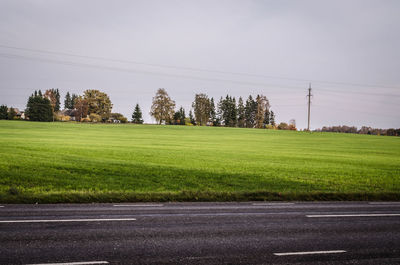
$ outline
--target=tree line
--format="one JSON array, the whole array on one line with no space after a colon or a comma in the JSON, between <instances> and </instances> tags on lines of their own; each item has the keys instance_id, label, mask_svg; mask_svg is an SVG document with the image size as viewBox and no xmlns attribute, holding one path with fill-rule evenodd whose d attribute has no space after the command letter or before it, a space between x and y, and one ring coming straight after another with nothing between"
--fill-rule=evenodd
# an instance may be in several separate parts
<instances>
[{"instance_id":1,"label":"tree line","mask_svg":"<svg viewBox=\"0 0 400 265\"><path fill-rule=\"evenodd\" d=\"M320 129L317 129L314 131L319 132L326 132L347 133L360 134L377 135L396 136L400 136L400 128L396 129L392 128L386 129L373 128L371 127L363 126L359 129L356 128L358 127L352 126L348 126L345 125L341 126L325 126Z\"/></svg>"},{"instance_id":2,"label":"tree line","mask_svg":"<svg viewBox=\"0 0 400 265\"><path fill-rule=\"evenodd\" d=\"M164 88L159 88L152 100L150 114L158 124L177 125L210 126L218 126L248 128L261 128L285 130L297 130L295 119L288 123L282 122L276 125L275 118L275 113L271 110L270 103L265 95L248 96L245 101L241 96L237 99L229 94L215 102L214 98L203 93L195 94L188 116L182 106L176 110L176 104ZM80 122L116 122L125 123L129 120L121 114L112 112L113 105L108 95L101 91L93 89L85 90L82 95L67 92L64 101L64 109L61 111L60 93L58 89L48 89L43 93L39 90L34 92L28 99L25 111L25 118L34 121L67 121L72 120ZM356 127L344 126L333 126L315 130L319 132L334 132L400 136L400 129L379 129L363 126L359 131ZM14 108L9 108L5 105L0 105L0 119L18 119L17 114ZM143 124L143 117L141 108L137 102L132 113L131 122L137 124Z\"/></svg>"},{"instance_id":3,"label":"tree line","mask_svg":"<svg viewBox=\"0 0 400 265\"><path fill-rule=\"evenodd\" d=\"M153 99L150 114L156 120L158 124L187 125L212 126L240 127L243 128L275 128L275 114L270 108L270 103L266 96L262 95L253 96L249 95L245 102L241 96L237 99L229 95L220 98L216 105L214 99L203 93L195 94L194 100L188 116L185 115L185 111L182 106L175 112L176 103L171 99L165 89L160 88Z\"/></svg>"}]
</instances>

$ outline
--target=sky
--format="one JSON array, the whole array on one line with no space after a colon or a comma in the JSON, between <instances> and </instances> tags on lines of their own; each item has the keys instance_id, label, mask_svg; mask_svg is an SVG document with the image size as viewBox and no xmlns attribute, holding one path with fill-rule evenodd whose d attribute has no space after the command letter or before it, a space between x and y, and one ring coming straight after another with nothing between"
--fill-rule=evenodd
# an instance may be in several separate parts
<instances>
[{"instance_id":1,"label":"sky","mask_svg":"<svg viewBox=\"0 0 400 265\"><path fill-rule=\"evenodd\" d=\"M178 107L183 106L188 113L196 93L204 93L217 100L227 94L245 99L250 95L263 94L267 97L279 123L295 119L299 129L307 128L307 95L310 82L312 88L311 129L334 125L368 126L382 128L400 128L400 1L378 0L293 1L196 0L168 0L122 1L84 0L80 1L42 0L27 1L1 0L0 5L0 103L24 109L29 96L34 90L56 88L61 91L62 103L66 92L81 94L87 89L98 89L107 93L114 105L113 112L120 112L130 119L136 102L140 105L146 123L155 123L149 114L152 98L158 88L165 88Z\"/></svg>"}]
</instances>

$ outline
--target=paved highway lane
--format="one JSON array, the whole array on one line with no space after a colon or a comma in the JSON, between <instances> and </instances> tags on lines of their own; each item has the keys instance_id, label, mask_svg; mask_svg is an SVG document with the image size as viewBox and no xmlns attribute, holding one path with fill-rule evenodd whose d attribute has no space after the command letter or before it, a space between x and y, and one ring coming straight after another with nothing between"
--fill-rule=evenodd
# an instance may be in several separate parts
<instances>
[{"instance_id":1,"label":"paved highway lane","mask_svg":"<svg viewBox=\"0 0 400 265\"><path fill-rule=\"evenodd\" d=\"M400 264L400 203L370 203L366 202L354 203L277 203L248 202L244 203L176 203L154 204L115 204L25 205L1 205L0 210L0 264L55 264L59 263L74 264L175 264Z\"/></svg>"}]
</instances>

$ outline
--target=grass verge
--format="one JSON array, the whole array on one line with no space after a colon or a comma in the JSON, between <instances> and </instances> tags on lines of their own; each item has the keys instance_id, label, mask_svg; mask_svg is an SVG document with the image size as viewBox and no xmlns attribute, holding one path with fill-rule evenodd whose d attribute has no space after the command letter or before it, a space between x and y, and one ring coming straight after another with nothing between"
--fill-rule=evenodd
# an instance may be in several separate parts
<instances>
[{"instance_id":1,"label":"grass verge","mask_svg":"<svg viewBox=\"0 0 400 265\"><path fill-rule=\"evenodd\" d=\"M41 203L111 203L134 202L209 202L236 201L400 201L400 194L395 192L367 192L363 193L357 192L353 193L323 192L305 192L299 193L287 192L285 193L261 191L257 192L197 192L193 191L171 192L163 192L159 193L153 192L147 192L143 193L131 192L124 193L116 192L68 192L56 192L36 194L29 193L7 194L4 193L0 194L0 203L23 203L28 204Z\"/></svg>"}]
</instances>

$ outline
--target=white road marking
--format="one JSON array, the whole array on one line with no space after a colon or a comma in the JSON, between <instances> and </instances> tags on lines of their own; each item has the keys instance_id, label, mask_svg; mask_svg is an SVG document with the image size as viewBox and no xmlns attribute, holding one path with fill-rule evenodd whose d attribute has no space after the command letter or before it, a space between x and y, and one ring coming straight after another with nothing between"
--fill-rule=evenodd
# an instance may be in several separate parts
<instances>
[{"instance_id":1,"label":"white road marking","mask_svg":"<svg viewBox=\"0 0 400 265\"><path fill-rule=\"evenodd\" d=\"M161 207L165 205L162 204L133 204L129 205L112 205L115 207Z\"/></svg>"},{"instance_id":2,"label":"white road marking","mask_svg":"<svg viewBox=\"0 0 400 265\"><path fill-rule=\"evenodd\" d=\"M0 208L3 207L5 206L1 206L0 204Z\"/></svg>"},{"instance_id":3,"label":"white road marking","mask_svg":"<svg viewBox=\"0 0 400 265\"><path fill-rule=\"evenodd\" d=\"M304 255L321 254L331 254L340 253L344 253L347 251L343 250L332 250L328 251L318 251L300 252L295 252L277 253L273 253L274 255L279 256L297 255Z\"/></svg>"},{"instance_id":4,"label":"white road marking","mask_svg":"<svg viewBox=\"0 0 400 265\"><path fill-rule=\"evenodd\" d=\"M75 262L59 263L49 263L33 264L26 264L29 265L86 265L103 264L109 264L109 262L105 261L90 261L86 262Z\"/></svg>"},{"instance_id":5,"label":"white road marking","mask_svg":"<svg viewBox=\"0 0 400 265\"><path fill-rule=\"evenodd\" d=\"M0 223L37 223L56 222L92 222L111 221L134 221L137 219L133 218L116 218L112 219L59 219L39 220L0 220Z\"/></svg>"},{"instance_id":6,"label":"white road marking","mask_svg":"<svg viewBox=\"0 0 400 265\"><path fill-rule=\"evenodd\" d=\"M400 202L369 202L370 205L399 205L400 207Z\"/></svg>"},{"instance_id":7,"label":"white road marking","mask_svg":"<svg viewBox=\"0 0 400 265\"><path fill-rule=\"evenodd\" d=\"M283 206L290 205L294 205L294 203L254 203L251 205L256 206Z\"/></svg>"},{"instance_id":8,"label":"white road marking","mask_svg":"<svg viewBox=\"0 0 400 265\"><path fill-rule=\"evenodd\" d=\"M381 217L396 216L400 216L400 214L396 213L394 214L340 214L334 215L336 214L318 215L306 215L306 217L313 218L333 217Z\"/></svg>"}]
</instances>

